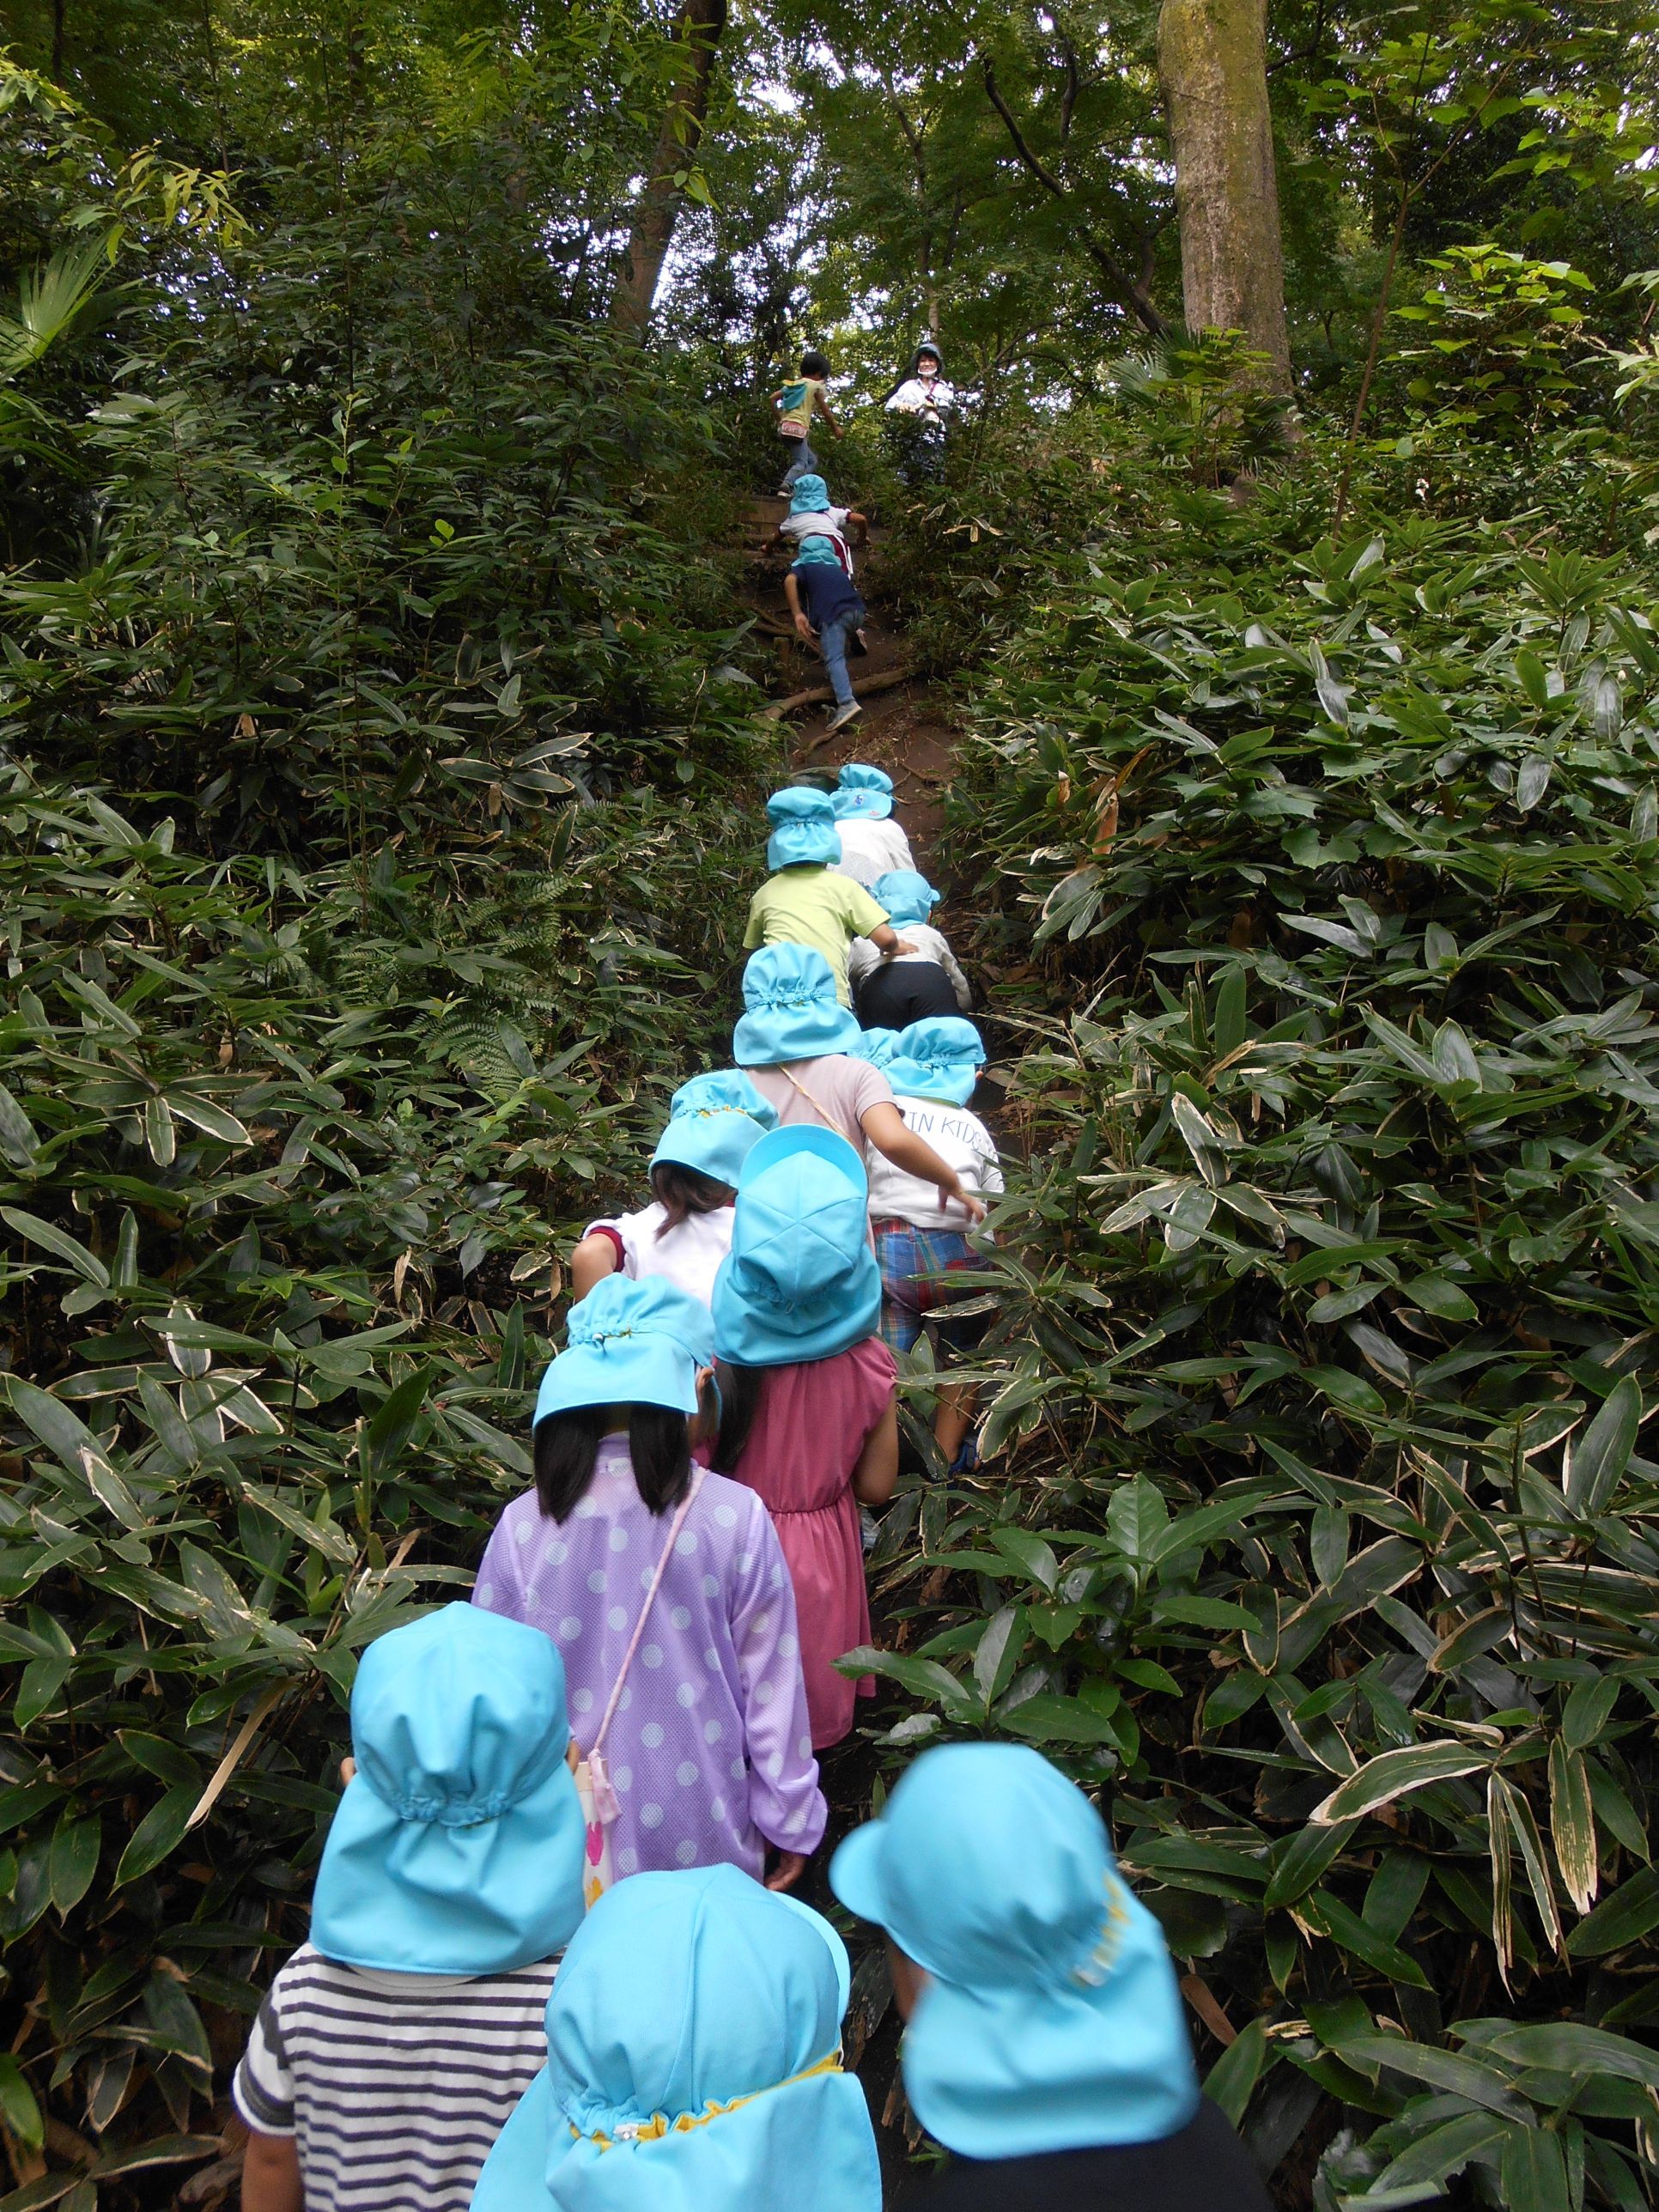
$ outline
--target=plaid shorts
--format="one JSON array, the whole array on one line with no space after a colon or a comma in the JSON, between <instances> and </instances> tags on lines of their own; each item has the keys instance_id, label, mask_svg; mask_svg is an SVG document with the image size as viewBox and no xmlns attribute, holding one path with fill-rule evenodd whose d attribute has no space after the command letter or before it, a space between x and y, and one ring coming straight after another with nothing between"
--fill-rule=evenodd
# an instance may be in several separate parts
<instances>
[{"instance_id":1,"label":"plaid shorts","mask_svg":"<svg viewBox=\"0 0 1659 2212\"><path fill-rule=\"evenodd\" d=\"M951 1319L950 1306L977 1294L950 1281L951 1275L982 1266L982 1257L961 1231L920 1228L898 1218L874 1220L872 1231L884 1291L879 1333L890 1348L907 1352L914 1346L928 1317L934 1320L940 1345L961 1355L971 1352L982 1340L992 1317L988 1312Z\"/></svg>"}]
</instances>

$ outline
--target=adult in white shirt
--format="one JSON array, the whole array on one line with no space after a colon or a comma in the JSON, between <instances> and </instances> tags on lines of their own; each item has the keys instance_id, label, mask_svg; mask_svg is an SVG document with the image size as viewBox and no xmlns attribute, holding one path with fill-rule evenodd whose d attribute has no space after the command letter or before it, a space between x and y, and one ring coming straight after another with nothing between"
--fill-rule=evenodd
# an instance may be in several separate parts
<instances>
[{"instance_id":1,"label":"adult in white shirt","mask_svg":"<svg viewBox=\"0 0 1659 2212\"><path fill-rule=\"evenodd\" d=\"M897 418L891 427L896 467L905 483L939 481L943 472L948 413L955 405L956 392L943 376L941 356L936 343L927 339L917 349L909 374L895 387L885 403L887 413Z\"/></svg>"}]
</instances>

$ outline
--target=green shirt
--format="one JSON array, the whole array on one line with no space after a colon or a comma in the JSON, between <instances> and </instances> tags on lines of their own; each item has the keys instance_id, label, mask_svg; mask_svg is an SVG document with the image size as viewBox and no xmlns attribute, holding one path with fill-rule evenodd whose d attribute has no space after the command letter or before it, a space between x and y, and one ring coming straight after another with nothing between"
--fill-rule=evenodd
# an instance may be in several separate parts
<instances>
[{"instance_id":1,"label":"green shirt","mask_svg":"<svg viewBox=\"0 0 1659 2212\"><path fill-rule=\"evenodd\" d=\"M776 943L798 943L822 951L830 963L842 1005L852 1006L848 973L848 951L853 938L869 935L889 920L886 912L862 885L817 862L790 866L772 876L752 896L744 945L746 951Z\"/></svg>"}]
</instances>

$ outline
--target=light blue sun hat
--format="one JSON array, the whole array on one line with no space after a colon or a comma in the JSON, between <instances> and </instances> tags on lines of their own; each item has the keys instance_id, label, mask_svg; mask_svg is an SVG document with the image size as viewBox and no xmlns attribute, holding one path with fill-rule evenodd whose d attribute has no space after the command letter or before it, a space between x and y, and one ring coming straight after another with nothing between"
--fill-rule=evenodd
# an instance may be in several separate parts
<instances>
[{"instance_id":1,"label":"light blue sun hat","mask_svg":"<svg viewBox=\"0 0 1659 2212\"><path fill-rule=\"evenodd\" d=\"M790 514L826 512L830 505L827 484L820 474L806 473L796 480L789 510Z\"/></svg>"},{"instance_id":2,"label":"light blue sun hat","mask_svg":"<svg viewBox=\"0 0 1659 2212\"><path fill-rule=\"evenodd\" d=\"M550 1414L585 1407L645 1403L690 1413L697 1408L696 1373L712 1364L712 1329L708 1310L701 1301L663 1276L636 1279L615 1273L604 1278L568 1312L566 1349L551 1362L542 1377L533 1419L538 1422Z\"/></svg>"},{"instance_id":3,"label":"light blue sun hat","mask_svg":"<svg viewBox=\"0 0 1659 2212\"><path fill-rule=\"evenodd\" d=\"M901 1031L893 1029L878 1026L862 1030L856 1043L848 1048L848 1056L862 1060L884 1072L898 1051Z\"/></svg>"},{"instance_id":4,"label":"light blue sun hat","mask_svg":"<svg viewBox=\"0 0 1659 2212\"><path fill-rule=\"evenodd\" d=\"M988 1056L979 1031L972 1023L958 1017L934 1017L912 1023L899 1033L895 1054L881 1064L896 1096L948 1100L965 1106Z\"/></svg>"},{"instance_id":5,"label":"light blue sun hat","mask_svg":"<svg viewBox=\"0 0 1659 2212\"><path fill-rule=\"evenodd\" d=\"M556 1646L539 1630L458 1601L381 1636L365 1649L357 1669L349 1705L356 1771L336 1810L315 1882L310 1934L313 1945L327 1958L359 1968L428 1974L487 1976L556 1956L582 1920L585 1823L565 1754L568 1739L564 1670Z\"/></svg>"},{"instance_id":6,"label":"light blue sun hat","mask_svg":"<svg viewBox=\"0 0 1659 2212\"><path fill-rule=\"evenodd\" d=\"M879 819L889 817L893 811L893 779L880 769L866 763L850 763L841 767L836 790L831 796L834 814L838 819L854 817Z\"/></svg>"},{"instance_id":7,"label":"light blue sun hat","mask_svg":"<svg viewBox=\"0 0 1659 2212\"><path fill-rule=\"evenodd\" d=\"M742 975L745 1012L733 1031L733 1056L741 1068L771 1066L850 1051L861 1033L854 1014L840 1002L834 973L822 951L791 943L781 943L760 948L749 958Z\"/></svg>"},{"instance_id":8,"label":"light blue sun hat","mask_svg":"<svg viewBox=\"0 0 1659 2212\"><path fill-rule=\"evenodd\" d=\"M471 2212L880 2212L880 2166L863 2089L842 2067L840 2040L850 1984L846 1951L832 1927L811 1910L724 1866L632 1876L602 1895L570 1945L546 2009L549 2062L517 2106L481 2172Z\"/></svg>"},{"instance_id":9,"label":"light blue sun hat","mask_svg":"<svg viewBox=\"0 0 1659 2212\"><path fill-rule=\"evenodd\" d=\"M800 1125L773 1131L750 1152L738 1187L731 1250L717 1272L711 1299L717 1357L736 1366L764 1367L823 1360L848 1349L875 1333L880 1314L881 1278L867 1232L868 1183L862 1159L843 1137L828 1129Z\"/></svg>"},{"instance_id":10,"label":"light blue sun hat","mask_svg":"<svg viewBox=\"0 0 1659 2212\"><path fill-rule=\"evenodd\" d=\"M872 893L878 903L887 908L890 922L896 928L907 923L926 924L942 894L915 870L899 869L884 872L872 886Z\"/></svg>"},{"instance_id":11,"label":"light blue sun hat","mask_svg":"<svg viewBox=\"0 0 1659 2212\"><path fill-rule=\"evenodd\" d=\"M675 1091L671 1105L671 1118L654 1151L650 1166L666 1161L689 1167L728 1186L735 1186L748 1152L762 1135L777 1125L777 1113L739 1069L718 1071L694 1077Z\"/></svg>"},{"instance_id":12,"label":"light blue sun hat","mask_svg":"<svg viewBox=\"0 0 1659 2212\"><path fill-rule=\"evenodd\" d=\"M775 793L767 802L768 817L773 826L767 847L768 866L775 872L791 866L808 864L834 865L842 860L841 842L830 795L814 787L792 786Z\"/></svg>"},{"instance_id":13,"label":"light blue sun hat","mask_svg":"<svg viewBox=\"0 0 1659 2212\"><path fill-rule=\"evenodd\" d=\"M1173 1966L1160 1927L1119 1876L1101 1816L1083 1793L1030 1746L972 1742L926 1752L902 1777L879 1818L854 1832L834 1855L830 1887L848 1909L881 1927L930 1977L908 2021L901 2054L906 2087L915 2116L950 2150L985 2160L1162 2139L1188 2125L1198 2109L1200 2091Z\"/></svg>"}]
</instances>

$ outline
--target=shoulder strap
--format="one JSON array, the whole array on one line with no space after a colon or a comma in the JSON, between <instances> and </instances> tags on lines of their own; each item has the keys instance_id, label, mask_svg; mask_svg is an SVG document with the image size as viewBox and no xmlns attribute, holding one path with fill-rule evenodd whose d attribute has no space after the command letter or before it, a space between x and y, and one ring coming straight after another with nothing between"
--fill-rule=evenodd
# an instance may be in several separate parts
<instances>
[{"instance_id":1,"label":"shoulder strap","mask_svg":"<svg viewBox=\"0 0 1659 2212\"><path fill-rule=\"evenodd\" d=\"M617 1707L634 1656L639 1645L671 1557L691 1507L699 1494L707 1471L700 1466L696 1468L686 1493L677 1510L634 1630L588 1754L591 1760L599 1754Z\"/></svg>"}]
</instances>

